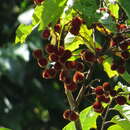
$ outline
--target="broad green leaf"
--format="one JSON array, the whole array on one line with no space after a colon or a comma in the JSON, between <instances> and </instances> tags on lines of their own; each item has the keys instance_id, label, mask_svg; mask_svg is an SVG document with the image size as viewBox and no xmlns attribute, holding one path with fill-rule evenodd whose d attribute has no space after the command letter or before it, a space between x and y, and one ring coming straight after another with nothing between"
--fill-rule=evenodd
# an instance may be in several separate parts
<instances>
[{"instance_id":1,"label":"broad green leaf","mask_svg":"<svg viewBox=\"0 0 130 130\"><path fill-rule=\"evenodd\" d=\"M125 105L121 106L122 105L116 105L115 108L117 110L121 113L124 118L122 120L119 116L115 116L112 118L112 122L113 122L122 127L123 129L124 127L124 130L130 129L130 106L129 105Z\"/></svg>"},{"instance_id":2,"label":"broad green leaf","mask_svg":"<svg viewBox=\"0 0 130 130\"><path fill-rule=\"evenodd\" d=\"M77 36L75 36L69 33L67 35L65 39L65 48L70 50L73 51L79 48L79 45L84 44L86 44L88 48L90 48L92 51L94 47L94 44L92 34L92 29L88 29L84 24L82 27L81 25L80 31L80 35L83 37Z\"/></svg>"},{"instance_id":3,"label":"broad green leaf","mask_svg":"<svg viewBox=\"0 0 130 130\"><path fill-rule=\"evenodd\" d=\"M80 44L84 44L84 40L83 42L82 38L78 37L74 37L76 36L69 34L71 33L68 33L66 38L65 39L65 48L70 50L73 51L77 49L78 49Z\"/></svg>"},{"instance_id":4,"label":"broad green leaf","mask_svg":"<svg viewBox=\"0 0 130 130\"><path fill-rule=\"evenodd\" d=\"M36 7L33 14L32 19L32 24L35 25L39 23L42 13L43 7L42 5L40 5L36 6Z\"/></svg>"},{"instance_id":5,"label":"broad green leaf","mask_svg":"<svg viewBox=\"0 0 130 130\"><path fill-rule=\"evenodd\" d=\"M122 126L116 125L112 125L114 126L111 126L107 129L110 130L126 130L121 127Z\"/></svg>"},{"instance_id":6,"label":"broad green leaf","mask_svg":"<svg viewBox=\"0 0 130 130\"><path fill-rule=\"evenodd\" d=\"M126 13L128 17L129 20L130 18L130 0L118 0L118 2L119 2L121 6L124 10Z\"/></svg>"},{"instance_id":7,"label":"broad green leaf","mask_svg":"<svg viewBox=\"0 0 130 130\"><path fill-rule=\"evenodd\" d=\"M92 36L93 30L91 29L89 29L85 26L87 25L82 25L80 31L80 35L85 39L83 39L88 48L92 51L96 50L93 48L95 48L95 44L93 38L93 34Z\"/></svg>"},{"instance_id":8,"label":"broad green leaf","mask_svg":"<svg viewBox=\"0 0 130 130\"><path fill-rule=\"evenodd\" d=\"M22 43L25 42L26 39L29 34L30 36L30 34L33 30L39 23L40 18L41 14L41 9L42 11L43 6L39 5L38 7L37 5L34 11L34 13L32 17L32 24L28 25L20 24L16 31L16 34L15 43L20 43L18 42Z\"/></svg>"},{"instance_id":9,"label":"broad green leaf","mask_svg":"<svg viewBox=\"0 0 130 130\"><path fill-rule=\"evenodd\" d=\"M92 108L91 106L89 107L88 107L81 112L80 115L80 119L82 126L83 130L90 130L91 127L95 127L96 129L96 118L97 118L99 114L95 113ZM63 130L75 130L74 122L72 122L70 123L63 128Z\"/></svg>"},{"instance_id":10,"label":"broad green leaf","mask_svg":"<svg viewBox=\"0 0 130 130\"><path fill-rule=\"evenodd\" d=\"M12 129L4 128L0 128L0 130L10 130Z\"/></svg>"},{"instance_id":11,"label":"broad green leaf","mask_svg":"<svg viewBox=\"0 0 130 130\"><path fill-rule=\"evenodd\" d=\"M109 9L114 17L117 19L119 18L119 5L117 4L110 4L109 7Z\"/></svg>"},{"instance_id":12,"label":"broad green leaf","mask_svg":"<svg viewBox=\"0 0 130 130\"><path fill-rule=\"evenodd\" d=\"M112 58L107 58L103 63L104 70L108 75L110 78L114 76L118 76L119 74L115 71L111 70Z\"/></svg>"},{"instance_id":13,"label":"broad green leaf","mask_svg":"<svg viewBox=\"0 0 130 130\"><path fill-rule=\"evenodd\" d=\"M93 22L97 22L98 20L101 16L100 14L96 13L96 10L99 8L97 2L94 0L76 0L74 3L74 9L78 10L83 16L83 17L85 20L88 27L91 26L91 25Z\"/></svg>"},{"instance_id":14,"label":"broad green leaf","mask_svg":"<svg viewBox=\"0 0 130 130\"><path fill-rule=\"evenodd\" d=\"M99 22L100 22L108 29L112 32L115 32L116 30L116 25L117 27L115 20L114 22L111 16L107 17L109 18L104 19L100 19Z\"/></svg>"},{"instance_id":15,"label":"broad green leaf","mask_svg":"<svg viewBox=\"0 0 130 130\"><path fill-rule=\"evenodd\" d=\"M32 23L31 25L26 25L22 24L17 28L16 33L15 43L20 43L18 42L22 43L25 42L26 39L28 35L32 32L33 28L33 27Z\"/></svg>"},{"instance_id":16,"label":"broad green leaf","mask_svg":"<svg viewBox=\"0 0 130 130\"><path fill-rule=\"evenodd\" d=\"M47 0L43 3L42 14L42 15L40 19L40 23L39 30L44 30L46 26L47 28L48 24L50 24L50 23L54 25L56 23L63 12L65 7L68 0Z\"/></svg>"},{"instance_id":17,"label":"broad green leaf","mask_svg":"<svg viewBox=\"0 0 130 130\"><path fill-rule=\"evenodd\" d=\"M129 75L127 71L122 75L121 75L123 79L127 81L129 84L130 82L130 73Z\"/></svg>"}]
</instances>

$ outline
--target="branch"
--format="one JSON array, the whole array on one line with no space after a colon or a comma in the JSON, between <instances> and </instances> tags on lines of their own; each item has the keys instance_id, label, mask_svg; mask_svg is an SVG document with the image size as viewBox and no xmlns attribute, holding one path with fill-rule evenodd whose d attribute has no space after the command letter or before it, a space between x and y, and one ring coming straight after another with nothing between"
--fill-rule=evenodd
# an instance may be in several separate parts
<instances>
[{"instance_id":1,"label":"branch","mask_svg":"<svg viewBox=\"0 0 130 130\"><path fill-rule=\"evenodd\" d=\"M77 107L78 107L84 95L86 89L86 85L83 85L80 90L76 99L76 101ZM93 70L93 65L91 65L87 75L86 77L87 81L89 81L91 77ZM89 86L88 84L87 88Z\"/></svg>"},{"instance_id":2,"label":"branch","mask_svg":"<svg viewBox=\"0 0 130 130\"><path fill-rule=\"evenodd\" d=\"M72 92L66 89L65 88L65 93L67 97L71 110L75 110L77 108L76 103L72 94ZM78 120L74 121L75 126L76 130L82 130L82 128L81 124L80 119L76 119Z\"/></svg>"}]
</instances>

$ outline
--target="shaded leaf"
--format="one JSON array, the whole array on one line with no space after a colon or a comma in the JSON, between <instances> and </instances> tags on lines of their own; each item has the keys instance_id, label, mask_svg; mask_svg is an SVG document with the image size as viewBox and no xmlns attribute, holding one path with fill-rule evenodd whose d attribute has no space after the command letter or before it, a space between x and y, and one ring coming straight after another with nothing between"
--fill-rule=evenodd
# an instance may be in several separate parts
<instances>
[{"instance_id":1,"label":"shaded leaf","mask_svg":"<svg viewBox=\"0 0 130 130\"><path fill-rule=\"evenodd\" d=\"M130 20L130 7L129 9L130 5L130 1L128 0L118 0L118 1L120 4L122 8L123 8L127 15Z\"/></svg>"}]
</instances>

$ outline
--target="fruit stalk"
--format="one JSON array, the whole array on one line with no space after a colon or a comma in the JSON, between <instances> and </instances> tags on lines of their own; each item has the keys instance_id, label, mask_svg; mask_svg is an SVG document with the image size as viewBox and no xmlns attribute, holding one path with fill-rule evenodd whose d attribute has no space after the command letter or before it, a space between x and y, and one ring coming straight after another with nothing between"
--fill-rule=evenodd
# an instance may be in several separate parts
<instances>
[{"instance_id":1,"label":"fruit stalk","mask_svg":"<svg viewBox=\"0 0 130 130\"><path fill-rule=\"evenodd\" d=\"M72 94L72 92L66 89L65 88L65 93L67 97L71 110L76 110L77 106L76 107L76 103ZM80 119L76 119L78 120L74 121L75 126L76 130L82 130L82 128L81 124Z\"/></svg>"}]
</instances>

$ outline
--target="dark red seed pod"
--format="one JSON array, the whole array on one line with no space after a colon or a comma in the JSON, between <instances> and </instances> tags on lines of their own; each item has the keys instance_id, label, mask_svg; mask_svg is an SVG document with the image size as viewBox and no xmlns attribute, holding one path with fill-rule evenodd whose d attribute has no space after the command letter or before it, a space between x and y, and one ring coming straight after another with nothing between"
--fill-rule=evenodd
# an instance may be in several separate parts
<instances>
[{"instance_id":1,"label":"dark red seed pod","mask_svg":"<svg viewBox=\"0 0 130 130\"><path fill-rule=\"evenodd\" d=\"M109 9L105 8L99 8L100 11L107 11Z\"/></svg>"},{"instance_id":2,"label":"dark red seed pod","mask_svg":"<svg viewBox=\"0 0 130 130\"><path fill-rule=\"evenodd\" d=\"M44 0L34 0L34 3L37 4L41 4Z\"/></svg>"},{"instance_id":3,"label":"dark red seed pod","mask_svg":"<svg viewBox=\"0 0 130 130\"><path fill-rule=\"evenodd\" d=\"M110 97L105 97L103 101L103 102L108 103L110 102Z\"/></svg>"},{"instance_id":4,"label":"dark red seed pod","mask_svg":"<svg viewBox=\"0 0 130 130\"><path fill-rule=\"evenodd\" d=\"M68 69L75 69L77 62L75 61L66 61L65 63L65 67Z\"/></svg>"},{"instance_id":5,"label":"dark red seed pod","mask_svg":"<svg viewBox=\"0 0 130 130\"><path fill-rule=\"evenodd\" d=\"M82 82L84 79L85 78L84 73L77 71L76 71L73 76L73 81L77 83Z\"/></svg>"},{"instance_id":6,"label":"dark red seed pod","mask_svg":"<svg viewBox=\"0 0 130 130\"><path fill-rule=\"evenodd\" d=\"M111 66L111 70L117 70L118 66L116 63L113 63Z\"/></svg>"},{"instance_id":7,"label":"dark red seed pod","mask_svg":"<svg viewBox=\"0 0 130 130\"><path fill-rule=\"evenodd\" d=\"M66 110L65 110L63 114L63 118L67 120L74 121L78 119L79 118L79 114L76 112L69 109L68 109Z\"/></svg>"},{"instance_id":8,"label":"dark red seed pod","mask_svg":"<svg viewBox=\"0 0 130 130\"><path fill-rule=\"evenodd\" d=\"M127 101L125 97L123 96L117 96L115 99L117 104L122 105L124 105L126 102Z\"/></svg>"},{"instance_id":9,"label":"dark red seed pod","mask_svg":"<svg viewBox=\"0 0 130 130\"><path fill-rule=\"evenodd\" d=\"M46 44L45 50L48 54L53 53L55 53L56 49L56 46L52 45L53 44L48 44L47 46Z\"/></svg>"},{"instance_id":10,"label":"dark red seed pod","mask_svg":"<svg viewBox=\"0 0 130 130\"><path fill-rule=\"evenodd\" d=\"M64 111L63 116L64 119L69 120L69 118L71 114L71 110L69 109L68 109Z\"/></svg>"},{"instance_id":11,"label":"dark red seed pod","mask_svg":"<svg viewBox=\"0 0 130 130\"><path fill-rule=\"evenodd\" d=\"M64 47L62 46L60 46L56 49L55 54L58 55L60 58L64 53Z\"/></svg>"},{"instance_id":12,"label":"dark red seed pod","mask_svg":"<svg viewBox=\"0 0 130 130\"><path fill-rule=\"evenodd\" d=\"M108 82L104 82L103 85L103 89L106 91L110 91L112 89L110 83Z\"/></svg>"},{"instance_id":13,"label":"dark red seed pod","mask_svg":"<svg viewBox=\"0 0 130 130\"><path fill-rule=\"evenodd\" d=\"M61 64L58 62L56 62L54 66L54 69L58 71L62 69L62 64Z\"/></svg>"},{"instance_id":14,"label":"dark red seed pod","mask_svg":"<svg viewBox=\"0 0 130 130\"><path fill-rule=\"evenodd\" d=\"M84 68L84 67L83 63L79 62L77 62L75 66L75 69L78 71L83 72Z\"/></svg>"},{"instance_id":15,"label":"dark red seed pod","mask_svg":"<svg viewBox=\"0 0 130 130\"><path fill-rule=\"evenodd\" d=\"M126 42L124 43L119 45L122 50L126 50L128 47L128 43Z\"/></svg>"},{"instance_id":16,"label":"dark red seed pod","mask_svg":"<svg viewBox=\"0 0 130 130\"><path fill-rule=\"evenodd\" d=\"M104 94L103 87L101 86L97 86L95 89L95 91L96 95L100 95Z\"/></svg>"},{"instance_id":17,"label":"dark red seed pod","mask_svg":"<svg viewBox=\"0 0 130 130\"><path fill-rule=\"evenodd\" d=\"M38 59L38 63L39 67L43 68L44 67L48 64L48 60L46 58L42 57L43 58Z\"/></svg>"},{"instance_id":18,"label":"dark red seed pod","mask_svg":"<svg viewBox=\"0 0 130 130\"><path fill-rule=\"evenodd\" d=\"M125 71L125 67L120 65L117 70L118 73L123 74Z\"/></svg>"},{"instance_id":19,"label":"dark red seed pod","mask_svg":"<svg viewBox=\"0 0 130 130\"><path fill-rule=\"evenodd\" d=\"M42 38L48 39L50 35L50 31L51 30L47 29L43 31L42 34Z\"/></svg>"},{"instance_id":20,"label":"dark red seed pod","mask_svg":"<svg viewBox=\"0 0 130 130\"><path fill-rule=\"evenodd\" d=\"M69 76L69 72L66 70L62 70L59 75L59 80L61 81L65 81L67 77L68 79Z\"/></svg>"},{"instance_id":21,"label":"dark red seed pod","mask_svg":"<svg viewBox=\"0 0 130 130\"><path fill-rule=\"evenodd\" d=\"M71 121L75 121L79 118L79 114L77 112L73 111L72 111L70 116L69 119Z\"/></svg>"},{"instance_id":22,"label":"dark red seed pod","mask_svg":"<svg viewBox=\"0 0 130 130\"><path fill-rule=\"evenodd\" d=\"M52 54L49 56L49 60L52 61L58 62L59 58L58 55L54 54Z\"/></svg>"},{"instance_id":23,"label":"dark red seed pod","mask_svg":"<svg viewBox=\"0 0 130 130\"><path fill-rule=\"evenodd\" d=\"M127 28L128 27L124 24L118 24L117 27L119 30L122 30Z\"/></svg>"},{"instance_id":24,"label":"dark red seed pod","mask_svg":"<svg viewBox=\"0 0 130 130\"><path fill-rule=\"evenodd\" d=\"M124 59L128 59L130 54L129 53L128 51L125 51L121 53L121 55Z\"/></svg>"},{"instance_id":25,"label":"dark red seed pod","mask_svg":"<svg viewBox=\"0 0 130 130\"><path fill-rule=\"evenodd\" d=\"M86 61L91 62L95 62L96 60L96 56L91 52L87 50L88 51L84 51L83 54L82 56L81 54L81 58Z\"/></svg>"},{"instance_id":26,"label":"dark red seed pod","mask_svg":"<svg viewBox=\"0 0 130 130\"><path fill-rule=\"evenodd\" d=\"M60 32L61 28L61 24L56 24L54 27L55 32Z\"/></svg>"},{"instance_id":27,"label":"dark red seed pod","mask_svg":"<svg viewBox=\"0 0 130 130\"><path fill-rule=\"evenodd\" d=\"M99 99L97 100L101 102L105 100L105 95L97 95L96 98Z\"/></svg>"},{"instance_id":28,"label":"dark red seed pod","mask_svg":"<svg viewBox=\"0 0 130 130\"><path fill-rule=\"evenodd\" d=\"M42 77L46 79L50 79L51 77L50 73L48 69L47 69L43 71L42 76Z\"/></svg>"},{"instance_id":29,"label":"dark red seed pod","mask_svg":"<svg viewBox=\"0 0 130 130\"><path fill-rule=\"evenodd\" d=\"M112 90L111 89L110 94L111 97L115 97L117 95L117 91L116 90Z\"/></svg>"},{"instance_id":30,"label":"dark red seed pod","mask_svg":"<svg viewBox=\"0 0 130 130\"><path fill-rule=\"evenodd\" d=\"M110 46L113 47L118 45L117 42L112 41Z\"/></svg>"},{"instance_id":31,"label":"dark red seed pod","mask_svg":"<svg viewBox=\"0 0 130 130\"><path fill-rule=\"evenodd\" d=\"M72 52L69 50L65 50L63 55L60 57L60 61L63 63L72 56Z\"/></svg>"},{"instance_id":32,"label":"dark red seed pod","mask_svg":"<svg viewBox=\"0 0 130 130\"><path fill-rule=\"evenodd\" d=\"M42 50L41 49L37 49L33 51L33 56L38 59L42 57Z\"/></svg>"},{"instance_id":33,"label":"dark red seed pod","mask_svg":"<svg viewBox=\"0 0 130 130\"><path fill-rule=\"evenodd\" d=\"M103 111L103 107L101 103L102 102L96 101L93 105L94 111L100 113Z\"/></svg>"},{"instance_id":34,"label":"dark red seed pod","mask_svg":"<svg viewBox=\"0 0 130 130\"><path fill-rule=\"evenodd\" d=\"M56 70L52 68L48 69L45 69L42 74L42 77L46 79L49 79L57 77L56 76Z\"/></svg>"},{"instance_id":35,"label":"dark red seed pod","mask_svg":"<svg viewBox=\"0 0 130 130\"><path fill-rule=\"evenodd\" d=\"M72 81L70 84L65 84L64 82L64 88L71 91L75 91L77 88L77 84L76 83Z\"/></svg>"},{"instance_id":36,"label":"dark red seed pod","mask_svg":"<svg viewBox=\"0 0 130 130\"><path fill-rule=\"evenodd\" d=\"M71 27L70 29L70 33L74 35L78 35L79 34L80 28L76 27Z\"/></svg>"},{"instance_id":37,"label":"dark red seed pod","mask_svg":"<svg viewBox=\"0 0 130 130\"><path fill-rule=\"evenodd\" d=\"M82 23L83 25L83 20L78 16L77 16L73 18L72 21L71 25L74 27L78 27L78 29L81 25Z\"/></svg>"}]
</instances>

